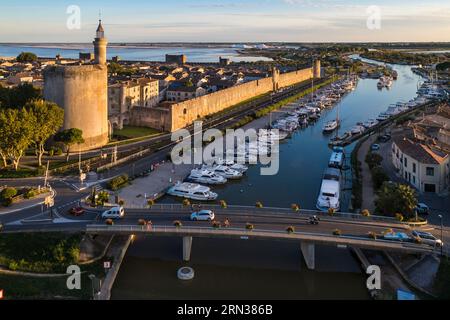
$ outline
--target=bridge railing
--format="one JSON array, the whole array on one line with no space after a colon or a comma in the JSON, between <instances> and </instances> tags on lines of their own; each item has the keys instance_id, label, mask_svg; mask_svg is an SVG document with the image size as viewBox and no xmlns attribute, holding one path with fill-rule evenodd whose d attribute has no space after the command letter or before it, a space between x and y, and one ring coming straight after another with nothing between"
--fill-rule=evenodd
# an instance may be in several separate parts
<instances>
[{"instance_id":1,"label":"bridge railing","mask_svg":"<svg viewBox=\"0 0 450 320\"><path fill-rule=\"evenodd\" d=\"M288 233L289 232L281 230L259 229L248 230L245 228L225 228L203 227L181 226L182 227L153 225L148 226L126 225L88 225L85 230L90 233L101 232L123 232L133 234L145 233L164 234L170 234L197 235L201 234L208 235L225 235L245 237L254 235L254 236L286 239L290 238L303 240L307 241L343 242L361 241L367 244L368 243L372 244L376 243L383 244L388 244L397 247L408 249L414 249L424 251L434 251L433 247L423 244L418 244L411 242L405 242L382 239L380 238L372 239L367 236L339 235L341 236L329 234L305 232L298 232L296 231Z\"/></svg>"},{"instance_id":2,"label":"bridge railing","mask_svg":"<svg viewBox=\"0 0 450 320\"><path fill-rule=\"evenodd\" d=\"M191 206L184 206L181 204L156 204L150 207L128 206L124 209L138 209L140 210L144 209L153 212L171 212L190 213L194 210L209 209L222 214L231 213L229 214L238 213L246 213L255 215L260 214L285 215L296 216L311 216L315 215L323 217L335 217L349 220L366 221L375 221L402 224L406 224L406 222L399 222L396 218L376 215L365 216L360 214L340 212L336 212L331 215L327 212L316 210L301 209L297 212L290 208L268 207L258 208L250 206L229 205L226 209L219 205L211 204L203 204L199 207L192 208Z\"/></svg>"}]
</instances>

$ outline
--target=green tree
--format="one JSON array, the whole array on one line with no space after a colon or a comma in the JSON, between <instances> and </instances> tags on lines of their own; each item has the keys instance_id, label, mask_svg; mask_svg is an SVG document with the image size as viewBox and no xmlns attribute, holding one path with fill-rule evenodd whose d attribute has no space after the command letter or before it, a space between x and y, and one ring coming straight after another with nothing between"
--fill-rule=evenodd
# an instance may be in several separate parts
<instances>
[{"instance_id":1,"label":"green tree","mask_svg":"<svg viewBox=\"0 0 450 320\"><path fill-rule=\"evenodd\" d=\"M373 185L375 189L376 190L380 189L382 186L384 182L389 181L389 177L384 171L381 167L377 166L371 169Z\"/></svg>"},{"instance_id":2,"label":"green tree","mask_svg":"<svg viewBox=\"0 0 450 320\"><path fill-rule=\"evenodd\" d=\"M67 129L56 134L55 137L55 141L63 143L66 147L66 162L68 162L69 161L70 149L72 145L84 143L83 133L81 129L75 128L70 128L72 129Z\"/></svg>"},{"instance_id":3,"label":"green tree","mask_svg":"<svg viewBox=\"0 0 450 320\"><path fill-rule=\"evenodd\" d=\"M377 166L380 166L383 160L383 157L380 155L376 153L369 152L366 156L365 161L368 165L370 169L372 169Z\"/></svg>"},{"instance_id":4,"label":"green tree","mask_svg":"<svg viewBox=\"0 0 450 320\"><path fill-rule=\"evenodd\" d=\"M37 60L37 58L36 54L29 52L22 52L17 56L16 60L19 62L33 62Z\"/></svg>"},{"instance_id":5,"label":"green tree","mask_svg":"<svg viewBox=\"0 0 450 320\"><path fill-rule=\"evenodd\" d=\"M18 192L17 189L16 189L12 187L7 187L2 190L0 194L0 198L3 200L7 200L12 198L17 195Z\"/></svg>"},{"instance_id":6,"label":"green tree","mask_svg":"<svg viewBox=\"0 0 450 320\"><path fill-rule=\"evenodd\" d=\"M17 171L19 166L20 161L26 149L32 143L32 126L34 122L32 114L25 109L5 109L0 111L0 148L2 156L5 156L12 161L15 170ZM5 164L5 159L3 159L3 160Z\"/></svg>"},{"instance_id":7,"label":"green tree","mask_svg":"<svg viewBox=\"0 0 450 320\"><path fill-rule=\"evenodd\" d=\"M5 108L21 108L25 106L25 104L33 100L42 99L41 90L37 88L33 87L33 84L25 83L13 88L4 88L0 87L0 107Z\"/></svg>"},{"instance_id":8,"label":"green tree","mask_svg":"<svg viewBox=\"0 0 450 320\"><path fill-rule=\"evenodd\" d=\"M436 69L439 71L443 71L449 69L450 67L450 60L448 61L446 61L441 63L437 65L436 64Z\"/></svg>"},{"instance_id":9,"label":"green tree","mask_svg":"<svg viewBox=\"0 0 450 320\"><path fill-rule=\"evenodd\" d=\"M393 216L397 213L401 213L406 216L411 216L414 212L414 208L416 207L418 200L417 202L416 192L412 188L407 185L402 184L398 184L390 182L385 182L382 186L378 192L378 198L375 202L377 212L387 215Z\"/></svg>"},{"instance_id":10,"label":"green tree","mask_svg":"<svg viewBox=\"0 0 450 320\"><path fill-rule=\"evenodd\" d=\"M97 203L102 206L107 202L109 201L109 193L106 191L101 191L99 194L98 192Z\"/></svg>"},{"instance_id":11,"label":"green tree","mask_svg":"<svg viewBox=\"0 0 450 320\"><path fill-rule=\"evenodd\" d=\"M38 165L42 167L42 157L45 151L45 142L60 129L63 124L64 118L64 110L53 103L42 100L35 100L27 104L26 107L34 117L33 130L33 143L36 150L38 161Z\"/></svg>"},{"instance_id":12,"label":"green tree","mask_svg":"<svg viewBox=\"0 0 450 320\"><path fill-rule=\"evenodd\" d=\"M118 74L122 72L123 72L124 69L119 63L115 62L110 62L108 66L108 72L114 74Z\"/></svg>"}]
</instances>

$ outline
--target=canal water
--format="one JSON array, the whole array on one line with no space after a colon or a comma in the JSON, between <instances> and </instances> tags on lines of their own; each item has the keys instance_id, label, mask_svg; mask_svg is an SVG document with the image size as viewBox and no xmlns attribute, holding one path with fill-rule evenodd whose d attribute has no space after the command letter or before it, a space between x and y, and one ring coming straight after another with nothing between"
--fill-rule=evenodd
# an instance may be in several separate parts
<instances>
[{"instance_id":1,"label":"canal water","mask_svg":"<svg viewBox=\"0 0 450 320\"><path fill-rule=\"evenodd\" d=\"M316 249L318 269L314 272L306 269L302 261L298 245L285 242L268 242L210 239L194 239L191 265L196 271L196 277L192 282L184 283L177 280L176 271L181 265L181 239L138 238L130 248L125 259L112 292L112 298L156 299L161 298L192 299L203 298L318 299L368 299L364 277L361 273L358 264L348 251L327 247ZM340 133L347 131L358 122L374 118L391 104L401 101L407 101L415 97L420 77L412 72L409 66L391 65L398 73L398 78L390 89L377 90L377 79L360 79L356 89L349 93L333 109L324 112L320 120L314 125L297 132L286 142L280 145L280 169L278 175L261 177L258 165L251 167L242 181L212 188L229 204L253 205L259 200L266 206L287 207L296 202L303 208L314 209L321 182L323 172L327 166L331 151L328 145L330 137L321 132L326 121L336 118L338 107L342 122ZM349 207L350 191L344 192L343 211ZM174 198L166 197L162 202L173 202ZM347 155L351 152L353 145L346 148Z\"/></svg>"}]
</instances>

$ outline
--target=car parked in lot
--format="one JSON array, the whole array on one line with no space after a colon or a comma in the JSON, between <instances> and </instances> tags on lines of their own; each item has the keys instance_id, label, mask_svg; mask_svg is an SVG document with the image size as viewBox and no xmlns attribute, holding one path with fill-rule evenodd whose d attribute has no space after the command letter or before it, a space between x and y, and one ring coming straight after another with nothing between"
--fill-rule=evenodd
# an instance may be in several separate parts
<instances>
[{"instance_id":1,"label":"car parked in lot","mask_svg":"<svg viewBox=\"0 0 450 320\"><path fill-rule=\"evenodd\" d=\"M439 247L443 246L443 244L442 240L436 238L435 236L428 232L426 232L414 230L413 232L412 230L412 235L417 239L423 243L435 247Z\"/></svg>"},{"instance_id":2,"label":"car parked in lot","mask_svg":"<svg viewBox=\"0 0 450 320\"><path fill-rule=\"evenodd\" d=\"M80 216L84 214L85 213L85 209L81 207L75 207L69 210L70 214L71 214L75 216Z\"/></svg>"},{"instance_id":3,"label":"car parked in lot","mask_svg":"<svg viewBox=\"0 0 450 320\"><path fill-rule=\"evenodd\" d=\"M124 217L125 213L124 208L122 207L114 207L102 213L102 218L105 219L120 219Z\"/></svg>"},{"instance_id":4,"label":"car parked in lot","mask_svg":"<svg viewBox=\"0 0 450 320\"><path fill-rule=\"evenodd\" d=\"M191 220L194 221L213 221L215 218L215 213L211 210L200 210L202 211L194 212L192 213L190 217Z\"/></svg>"},{"instance_id":5,"label":"car parked in lot","mask_svg":"<svg viewBox=\"0 0 450 320\"><path fill-rule=\"evenodd\" d=\"M378 144L372 144L371 149L373 151L381 150L380 149L380 145Z\"/></svg>"},{"instance_id":6,"label":"car parked in lot","mask_svg":"<svg viewBox=\"0 0 450 320\"><path fill-rule=\"evenodd\" d=\"M391 139L391 135L389 134L384 134L386 135L379 136L378 139L379 142L384 143L390 140Z\"/></svg>"},{"instance_id":7,"label":"car parked in lot","mask_svg":"<svg viewBox=\"0 0 450 320\"><path fill-rule=\"evenodd\" d=\"M426 204L422 203L418 203L415 209L415 211L416 209L418 214L428 214L430 213L430 209L429 208Z\"/></svg>"}]
</instances>

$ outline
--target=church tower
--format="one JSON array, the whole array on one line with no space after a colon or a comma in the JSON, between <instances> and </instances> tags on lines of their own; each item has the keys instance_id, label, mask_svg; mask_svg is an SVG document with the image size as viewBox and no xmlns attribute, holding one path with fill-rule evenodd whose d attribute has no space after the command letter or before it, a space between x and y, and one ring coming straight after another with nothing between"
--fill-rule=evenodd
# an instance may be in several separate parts
<instances>
[{"instance_id":1,"label":"church tower","mask_svg":"<svg viewBox=\"0 0 450 320\"><path fill-rule=\"evenodd\" d=\"M94 46L95 62L96 64L105 65L106 65L107 59L106 53L107 51L107 40L105 37L104 31L101 20L99 20L99 24L96 33L96 37L94 43L93 41Z\"/></svg>"}]
</instances>

